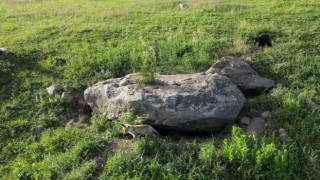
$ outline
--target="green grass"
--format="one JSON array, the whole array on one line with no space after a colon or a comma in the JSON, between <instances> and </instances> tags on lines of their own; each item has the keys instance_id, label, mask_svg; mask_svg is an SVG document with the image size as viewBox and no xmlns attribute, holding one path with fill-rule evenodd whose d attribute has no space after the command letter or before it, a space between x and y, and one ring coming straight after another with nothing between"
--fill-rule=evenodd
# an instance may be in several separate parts
<instances>
[{"instance_id":1,"label":"green grass","mask_svg":"<svg viewBox=\"0 0 320 180\"><path fill-rule=\"evenodd\" d=\"M41 179L45 178L60 179L93 179L100 176L104 179L120 178L155 179L159 177L170 179L204 179L208 178L229 179L236 177L243 179L263 179L267 178L280 179L317 179L320 175L320 137L320 112L309 108L305 102L308 98L320 104L320 32L320 16L318 12L320 3L314 0L271 1L263 0L232 1L216 0L187 1L191 8L183 11L178 8L179 1L134 0L130 1L118 0L99 1L79 0L33 1L15 1L1 0L0 5L0 46L8 49L11 53L6 56L0 55L0 177L7 179ZM108 78L119 77L131 72L140 72L146 83L152 83L155 73L168 74L206 71L215 61L226 55L235 55L244 59L251 58L250 65L262 75L273 79L280 84L256 104L254 108L271 111L270 128L265 139L258 140L244 136L235 129L231 140L227 140L221 145L213 143L218 137L208 140L191 139L181 144L166 138L143 138L133 142L133 149L126 152L119 150L108 158L106 169L100 175L96 164L91 160L101 154L107 145L107 141L116 138L122 139L120 126L113 122L105 122L101 116L94 116L91 127L86 130L78 128L64 129L65 124L70 117L73 105L62 104L59 99L48 95L44 89L54 83L82 88ZM273 47L261 48L255 46L251 38L266 34L272 38ZM277 132L278 128L285 128L292 141L286 141L279 138ZM29 130L36 124L44 125L45 129L42 133L34 133ZM100 66L106 66L112 74L101 73ZM128 116L122 118L123 122L134 121ZM244 112L248 111L250 107L245 107ZM144 154L150 149L150 154Z\"/></svg>"},{"instance_id":2,"label":"green grass","mask_svg":"<svg viewBox=\"0 0 320 180\"><path fill-rule=\"evenodd\" d=\"M189 142L177 144L169 139L161 140L157 138L143 138L136 142L132 150L122 150L117 152L113 157L108 160L106 167L106 173L102 175L102 179L191 179L250 179L254 178L257 179L267 177L272 179L276 178L283 179L289 179L297 169L296 162L284 145L277 145L265 139L258 140L254 137L246 137L239 128L234 128L232 132L232 138L230 141L225 139L221 148L217 148L212 140L207 140L204 142L198 139Z\"/></svg>"}]
</instances>

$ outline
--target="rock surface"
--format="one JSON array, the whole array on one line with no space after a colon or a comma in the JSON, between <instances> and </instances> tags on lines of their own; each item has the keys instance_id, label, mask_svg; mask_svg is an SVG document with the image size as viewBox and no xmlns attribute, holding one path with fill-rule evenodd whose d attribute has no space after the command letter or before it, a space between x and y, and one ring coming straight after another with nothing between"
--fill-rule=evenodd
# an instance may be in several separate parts
<instances>
[{"instance_id":1,"label":"rock surface","mask_svg":"<svg viewBox=\"0 0 320 180\"><path fill-rule=\"evenodd\" d=\"M2 54L7 55L8 54L8 50L4 48L0 48L0 56Z\"/></svg>"},{"instance_id":2,"label":"rock surface","mask_svg":"<svg viewBox=\"0 0 320 180\"><path fill-rule=\"evenodd\" d=\"M309 99L307 99L307 103L309 107L316 110L320 110L320 105L316 103Z\"/></svg>"},{"instance_id":3,"label":"rock surface","mask_svg":"<svg viewBox=\"0 0 320 180\"><path fill-rule=\"evenodd\" d=\"M249 64L244 61L243 61L236 57L230 56L228 56L221 59L210 68L206 73L217 73L221 75L225 76L231 79L231 81L237 85L244 94L251 94L249 95L259 94L263 92L271 89L275 84L273 80L259 76L257 72L252 69Z\"/></svg>"},{"instance_id":4,"label":"rock surface","mask_svg":"<svg viewBox=\"0 0 320 180\"><path fill-rule=\"evenodd\" d=\"M50 87L46 88L47 92L51 95L54 95L59 94L57 93L63 89L61 85L57 84L53 84L55 85L51 85Z\"/></svg>"},{"instance_id":5,"label":"rock surface","mask_svg":"<svg viewBox=\"0 0 320 180\"><path fill-rule=\"evenodd\" d=\"M286 137L287 135L287 133L285 129L284 128L280 128L278 131L280 135L280 137Z\"/></svg>"},{"instance_id":6,"label":"rock surface","mask_svg":"<svg viewBox=\"0 0 320 180\"><path fill-rule=\"evenodd\" d=\"M252 118L249 124L246 129L246 134L248 135L252 135L254 132L256 136L260 136L263 135L263 134L265 130L265 123L266 123L264 119L257 117L253 118Z\"/></svg>"},{"instance_id":7,"label":"rock surface","mask_svg":"<svg viewBox=\"0 0 320 180\"><path fill-rule=\"evenodd\" d=\"M268 111L264 111L261 115L261 117L267 120L270 120L271 116L271 113Z\"/></svg>"},{"instance_id":8,"label":"rock surface","mask_svg":"<svg viewBox=\"0 0 320 180\"><path fill-rule=\"evenodd\" d=\"M183 10L190 8L189 7L189 5L183 3L179 3L179 8Z\"/></svg>"},{"instance_id":9,"label":"rock surface","mask_svg":"<svg viewBox=\"0 0 320 180\"><path fill-rule=\"evenodd\" d=\"M130 110L138 117L144 119L145 123L149 124L156 127L161 127L174 130L193 131L215 131L223 129L224 126L235 121L239 113L246 101L245 97L235 84L230 81L227 77L216 74L195 73L197 74L163 75L158 75L156 78L159 84L154 86L138 84L133 84L135 74L130 74L122 78L109 79L86 89L84 95L86 101L96 113L102 113L107 110L107 118L118 118L124 113Z\"/></svg>"}]
</instances>

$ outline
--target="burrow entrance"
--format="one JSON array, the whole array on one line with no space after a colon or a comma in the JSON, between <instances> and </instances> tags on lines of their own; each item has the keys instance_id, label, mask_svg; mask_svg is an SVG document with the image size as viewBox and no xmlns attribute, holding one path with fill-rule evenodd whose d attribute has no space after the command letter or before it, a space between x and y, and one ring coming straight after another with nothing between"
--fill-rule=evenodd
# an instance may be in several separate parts
<instances>
[{"instance_id":1,"label":"burrow entrance","mask_svg":"<svg viewBox=\"0 0 320 180\"><path fill-rule=\"evenodd\" d=\"M254 44L256 46L264 48L268 47L272 47L273 45L273 39L276 34L276 33L271 32L267 31L260 31L262 32L257 32L259 33L253 35L249 35L248 40L248 42Z\"/></svg>"}]
</instances>

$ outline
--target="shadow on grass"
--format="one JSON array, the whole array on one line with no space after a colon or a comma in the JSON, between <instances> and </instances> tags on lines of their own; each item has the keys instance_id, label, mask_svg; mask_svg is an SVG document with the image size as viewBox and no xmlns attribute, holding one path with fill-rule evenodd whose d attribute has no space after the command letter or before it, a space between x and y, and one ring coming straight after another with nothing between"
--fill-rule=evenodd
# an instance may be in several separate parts
<instances>
[{"instance_id":1,"label":"shadow on grass","mask_svg":"<svg viewBox=\"0 0 320 180\"><path fill-rule=\"evenodd\" d=\"M3 101L7 100L11 97L24 92L34 89L39 88L41 82L37 79L46 76L52 76L53 72L42 68L39 63L39 60L43 58L44 55L40 52L34 51L27 54L24 53L20 54L9 53L8 55L0 55L0 100Z\"/></svg>"}]
</instances>

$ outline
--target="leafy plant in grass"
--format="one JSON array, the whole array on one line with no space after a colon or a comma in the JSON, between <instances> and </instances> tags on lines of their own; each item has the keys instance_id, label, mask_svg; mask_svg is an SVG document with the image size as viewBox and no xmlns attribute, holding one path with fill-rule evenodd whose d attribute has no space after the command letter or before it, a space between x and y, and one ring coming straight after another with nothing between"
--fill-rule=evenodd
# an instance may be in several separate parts
<instances>
[{"instance_id":1,"label":"leafy plant in grass","mask_svg":"<svg viewBox=\"0 0 320 180\"><path fill-rule=\"evenodd\" d=\"M175 144L168 139L162 140L158 138L150 137L141 138L135 143L132 151L122 150L116 153L112 158L108 160L106 168L106 176L113 178L118 177L122 177L119 179L144 178L149 179L171 177L179 177L183 179L207 179L213 178L218 179L222 178L231 179L257 179L269 177L284 179L290 178L295 169L294 165L295 161L290 155L288 149L284 146L274 144L271 140L263 138L259 140L253 136L247 137L240 128L233 128L232 133L232 138L224 141L222 148L216 148L212 141L208 141L202 142L198 140L191 142Z\"/></svg>"},{"instance_id":2,"label":"leafy plant in grass","mask_svg":"<svg viewBox=\"0 0 320 180\"><path fill-rule=\"evenodd\" d=\"M258 139L253 135L248 137L244 134L240 128L234 128L232 131L232 137L231 141L224 140L222 148L222 157L224 160L229 171L234 173L238 178L250 179L254 177L255 178L261 178L268 177L284 179L289 179L293 172L294 166L294 159L290 155L287 149L282 146L278 147L272 142L268 142L266 138Z\"/></svg>"},{"instance_id":3,"label":"leafy plant in grass","mask_svg":"<svg viewBox=\"0 0 320 180\"><path fill-rule=\"evenodd\" d=\"M97 168L95 163L91 161L88 161L84 163L79 167L74 169L69 173L64 176L63 179L68 180L82 180L93 179L95 175L96 168Z\"/></svg>"}]
</instances>

